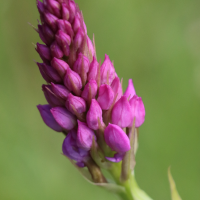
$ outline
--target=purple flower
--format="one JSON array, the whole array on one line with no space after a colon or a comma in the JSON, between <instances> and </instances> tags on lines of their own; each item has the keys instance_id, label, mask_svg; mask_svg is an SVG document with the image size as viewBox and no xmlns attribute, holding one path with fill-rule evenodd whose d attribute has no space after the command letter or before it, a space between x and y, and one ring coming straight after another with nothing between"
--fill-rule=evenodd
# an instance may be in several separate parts
<instances>
[{"instance_id":1,"label":"purple flower","mask_svg":"<svg viewBox=\"0 0 200 200\"><path fill-rule=\"evenodd\" d=\"M88 81L92 79L97 81L97 76L99 64L96 59L97 58L93 57L93 61L91 62L88 74L88 78L87 76L88 80Z\"/></svg>"},{"instance_id":2,"label":"purple flower","mask_svg":"<svg viewBox=\"0 0 200 200\"><path fill-rule=\"evenodd\" d=\"M132 97L129 102L131 107L133 116L135 119L135 126L137 127L141 126L144 122L145 118L145 108L141 97L139 97L136 95Z\"/></svg>"},{"instance_id":3,"label":"purple flower","mask_svg":"<svg viewBox=\"0 0 200 200\"><path fill-rule=\"evenodd\" d=\"M91 104L86 116L87 123L89 128L94 129L92 130L97 130L99 129L99 125L98 121L99 119L101 123L103 123L102 114L102 110L98 103L95 99L92 99Z\"/></svg>"},{"instance_id":4,"label":"purple flower","mask_svg":"<svg viewBox=\"0 0 200 200\"><path fill-rule=\"evenodd\" d=\"M56 121L50 111L51 108L53 108L49 105L38 105L37 107L40 113L43 120L47 126L54 130L58 132L62 132L63 129L62 128Z\"/></svg>"},{"instance_id":5,"label":"purple flower","mask_svg":"<svg viewBox=\"0 0 200 200\"><path fill-rule=\"evenodd\" d=\"M47 101L52 107L59 106L63 106L65 105L65 101L54 93L52 90L52 86L50 85L42 85L42 89L44 93L45 97Z\"/></svg>"},{"instance_id":6,"label":"purple flower","mask_svg":"<svg viewBox=\"0 0 200 200\"><path fill-rule=\"evenodd\" d=\"M66 72L69 67L69 66L66 62L55 57L54 57L51 62L52 67L57 71L60 76L61 77L63 78L65 76Z\"/></svg>"},{"instance_id":7,"label":"purple flower","mask_svg":"<svg viewBox=\"0 0 200 200\"><path fill-rule=\"evenodd\" d=\"M119 99L120 99L123 94L123 92L120 80L118 77L115 77L115 78L112 83L111 86L112 89L115 95L117 95L116 103Z\"/></svg>"},{"instance_id":8,"label":"purple flower","mask_svg":"<svg viewBox=\"0 0 200 200\"><path fill-rule=\"evenodd\" d=\"M104 135L105 141L110 148L114 151L118 152L119 153L124 153L129 150L130 150L130 142L128 137L124 131L118 126L113 124L109 124L106 128L104 132Z\"/></svg>"},{"instance_id":9,"label":"purple flower","mask_svg":"<svg viewBox=\"0 0 200 200\"><path fill-rule=\"evenodd\" d=\"M90 149L92 145L93 137L94 137L96 141L96 137L94 131L88 127L86 123L82 122L81 123L78 119L78 123L77 138L77 145L81 148L85 150L90 150Z\"/></svg>"},{"instance_id":10,"label":"purple flower","mask_svg":"<svg viewBox=\"0 0 200 200\"><path fill-rule=\"evenodd\" d=\"M103 84L105 85L101 85L99 89L99 94L97 100L99 104L103 110L108 110L113 102L114 98L114 94L111 87L109 85Z\"/></svg>"},{"instance_id":11,"label":"purple flower","mask_svg":"<svg viewBox=\"0 0 200 200\"><path fill-rule=\"evenodd\" d=\"M133 121L133 116L131 107L126 97L124 96L122 96L115 104L112 110L111 119L113 124L115 124L123 128L130 126Z\"/></svg>"},{"instance_id":12,"label":"purple flower","mask_svg":"<svg viewBox=\"0 0 200 200\"><path fill-rule=\"evenodd\" d=\"M68 96L67 100L65 105L70 112L74 114L78 113L80 114L86 111L86 104L84 99L80 97L75 96L70 93Z\"/></svg>"},{"instance_id":13,"label":"purple flower","mask_svg":"<svg viewBox=\"0 0 200 200\"><path fill-rule=\"evenodd\" d=\"M89 157L89 153L88 151L78 147L77 142L77 138L76 134L77 134L75 129L74 129L70 131L69 132L66 137L63 143L62 148L63 154L70 158L76 161L80 164L80 163L84 163Z\"/></svg>"},{"instance_id":14,"label":"purple flower","mask_svg":"<svg viewBox=\"0 0 200 200\"><path fill-rule=\"evenodd\" d=\"M101 67L101 84L108 84L110 85L114 79L115 77L115 70L113 65L111 61L110 60L108 55L105 55L105 59Z\"/></svg>"},{"instance_id":15,"label":"purple flower","mask_svg":"<svg viewBox=\"0 0 200 200\"><path fill-rule=\"evenodd\" d=\"M52 108L51 111L52 114L57 123L64 129L68 131L69 130L73 129L76 125L77 121L76 123L76 117L70 112L65 108L63 107L54 107L56 108Z\"/></svg>"},{"instance_id":16,"label":"purple flower","mask_svg":"<svg viewBox=\"0 0 200 200\"><path fill-rule=\"evenodd\" d=\"M86 100L84 101L90 101L95 98L95 97L97 93L97 85L96 81L91 79L85 86L83 91L81 95L82 98Z\"/></svg>"}]
</instances>

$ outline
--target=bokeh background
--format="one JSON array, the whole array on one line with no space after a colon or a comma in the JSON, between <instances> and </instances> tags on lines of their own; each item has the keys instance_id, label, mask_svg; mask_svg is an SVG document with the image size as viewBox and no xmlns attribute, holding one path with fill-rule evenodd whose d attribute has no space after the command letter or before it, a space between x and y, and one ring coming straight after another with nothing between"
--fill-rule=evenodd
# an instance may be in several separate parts
<instances>
[{"instance_id":1,"label":"bokeh background","mask_svg":"<svg viewBox=\"0 0 200 200\"><path fill-rule=\"evenodd\" d=\"M140 0L100 0L76 0L84 15L90 37L95 34L98 58L104 59L105 52L114 61L116 70L119 76L124 78L123 85L125 90L129 78L133 79L137 94L143 98L146 110L146 120L140 129L139 148L137 156L136 177L139 184L154 200L170 200L170 193L167 175L167 168L171 165L172 173L176 182L178 190L183 199L200 200L200 80L200 0L194 0ZM115 200L115 196L99 188L92 186L84 180L75 168L61 154L61 147L64 136L49 129L43 122L36 107L37 104L45 104L45 100L40 87L44 82L33 60L41 61L32 44L40 41L39 36L28 24L29 22L36 26L38 17L35 0L7 0L1 1L0 10L0 199L5 200L77 200L81 199L94 200Z\"/></svg>"}]
</instances>

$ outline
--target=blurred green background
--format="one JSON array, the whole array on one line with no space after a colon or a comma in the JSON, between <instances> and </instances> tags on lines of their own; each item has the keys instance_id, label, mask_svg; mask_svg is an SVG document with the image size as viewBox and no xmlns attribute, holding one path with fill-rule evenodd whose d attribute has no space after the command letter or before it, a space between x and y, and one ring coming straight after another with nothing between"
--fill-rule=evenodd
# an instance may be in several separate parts
<instances>
[{"instance_id":1,"label":"blurred green background","mask_svg":"<svg viewBox=\"0 0 200 200\"><path fill-rule=\"evenodd\" d=\"M98 58L104 59L104 53L108 54L113 61L119 77L123 77L124 89L127 85L128 79L132 78L138 95L142 97L146 108L146 120L140 129L139 148L137 156L136 177L139 184L154 200L170 200L170 194L167 176L167 168L171 165L172 174L176 182L179 193L183 199L200 200L200 80L200 0L139 0L103 0L99 1L93 0L76 0L84 15L90 37L95 34ZM92 186L84 180L74 167L61 154L61 147L64 136L49 129L43 122L36 107L37 104L46 104L41 88L43 81L38 69L33 60L40 60L32 44L40 40L38 34L28 25L28 21L36 26L38 17L35 0L7 0L1 1L0 10L0 103L0 200L64 200L68 199L73 200L85 199L90 200L115 200L115 196L99 188Z\"/></svg>"}]
</instances>

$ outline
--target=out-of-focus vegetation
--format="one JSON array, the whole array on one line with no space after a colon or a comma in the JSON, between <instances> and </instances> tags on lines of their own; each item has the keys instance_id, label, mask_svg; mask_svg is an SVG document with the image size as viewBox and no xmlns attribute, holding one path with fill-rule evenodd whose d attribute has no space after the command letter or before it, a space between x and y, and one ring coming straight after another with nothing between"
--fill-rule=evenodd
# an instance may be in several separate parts
<instances>
[{"instance_id":1,"label":"out-of-focus vegetation","mask_svg":"<svg viewBox=\"0 0 200 200\"><path fill-rule=\"evenodd\" d=\"M136 177L140 186L155 200L170 200L170 190L167 177L167 169L170 164L180 196L184 199L196 200L200 199L200 72L200 1L196 0L159 0L144 0L140 1L130 0L121 1L117 0L84 0L76 0L84 15L90 37L95 34L98 58L104 59L104 53L108 54L113 61L119 77L123 77L123 86L125 90L129 78L133 79L137 94L143 98L146 110L146 120L140 129L139 148L137 156ZM0 122L0 200L65 200L92 199L99 200L106 199L113 200L117 197L99 188L92 186L84 180L77 171L61 153L61 147L64 136L49 129L43 122L36 108L36 104L46 104L41 89L43 81L38 69L33 60L40 60L32 44L40 40L38 35L27 23L31 22L35 27L39 18L35 1L19 0L1 1L0 12Z\"/></svg>"}]
</instances>

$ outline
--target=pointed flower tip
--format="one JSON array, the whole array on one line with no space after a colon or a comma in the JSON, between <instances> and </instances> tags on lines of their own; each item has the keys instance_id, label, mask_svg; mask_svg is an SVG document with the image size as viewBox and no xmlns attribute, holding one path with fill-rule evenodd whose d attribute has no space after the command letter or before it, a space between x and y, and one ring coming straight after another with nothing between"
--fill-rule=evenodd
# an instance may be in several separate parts
<instances>
[{"instance_id":1,"label":"pointed flower tip","mask_svg":"<svg viewBox=\"0 0 200 200\"><path fill-rule=\"evenodd\" d=\"M127 88L124 94L124 96L125 96L130 99L135 95L136 95L135 89L133 83L132 79L129 79Z\"/></svg>"}]
</instances>

